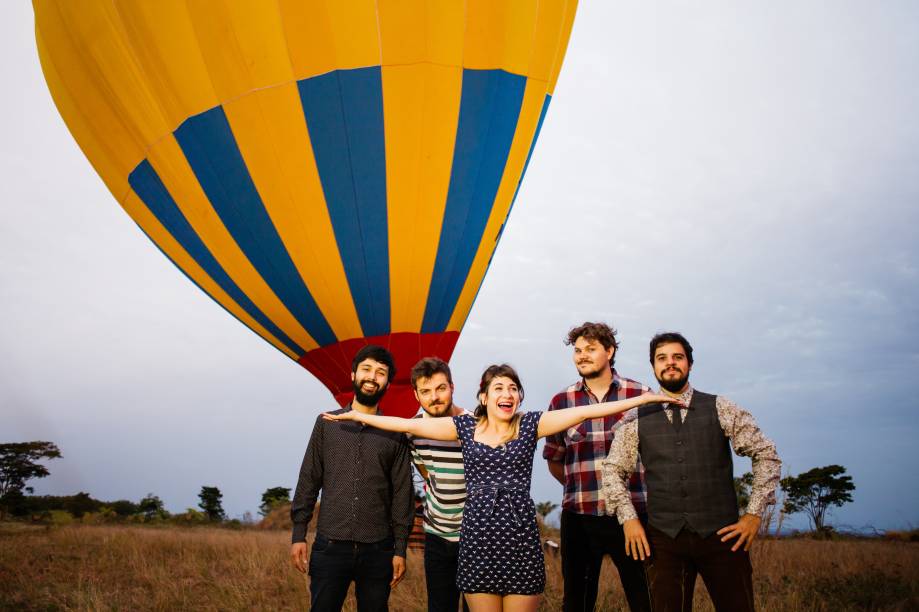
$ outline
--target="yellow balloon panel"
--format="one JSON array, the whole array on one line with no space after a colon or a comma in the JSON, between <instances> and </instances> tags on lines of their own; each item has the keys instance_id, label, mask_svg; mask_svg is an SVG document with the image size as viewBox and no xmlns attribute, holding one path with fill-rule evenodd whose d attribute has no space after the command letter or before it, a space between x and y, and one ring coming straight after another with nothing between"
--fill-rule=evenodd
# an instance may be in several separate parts
<instances>
[{"instance_id":1,"label":"yellow balloon panel","mask_svg":"<svg viewBox=\"0 0 919 612\"><path fill-rule=\"evenodd\" d=\"M383 343L396 353L401 386L415 360L431 353L448 359L483 280L513 203L546 113L571 30L577 3L563 0L412 0L261 0L68 2L64 0L34 0L39 53L52 96L74 137L115 196L144 231L185 274L236 318L319 377L341 400L350 388L350 356L363 342Z\"/></svg>"}]
</instances>

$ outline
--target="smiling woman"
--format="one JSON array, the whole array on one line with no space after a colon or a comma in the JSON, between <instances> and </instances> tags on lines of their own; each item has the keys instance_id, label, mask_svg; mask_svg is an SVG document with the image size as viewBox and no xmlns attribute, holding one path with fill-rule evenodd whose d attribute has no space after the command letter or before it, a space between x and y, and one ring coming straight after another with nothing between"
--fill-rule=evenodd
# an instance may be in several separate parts
<instances>
[{"instance_id":1,"label":"smiling woman","mask_svg":"<svg viewBox=\"0 0 919 612\"><path fill-rule=\"evenodd\" d=\"M517 412L525 394L519 376L510 365L490 365L481 376L476 414L420 419L407 419L366 414L353 410L340 414L324 414L329 420L353 420L386 430L402 432L429 439L461 441L468 495L462 521L457 582L472 610L498 609L535 610L545 586L545 571L534 505L530 495L533 456L538 438L557 433L588 419L619 413L644 404L674 400L661 395L647 394L628 400L602 403L550 412Z\"/></svg>"}]
</instances>

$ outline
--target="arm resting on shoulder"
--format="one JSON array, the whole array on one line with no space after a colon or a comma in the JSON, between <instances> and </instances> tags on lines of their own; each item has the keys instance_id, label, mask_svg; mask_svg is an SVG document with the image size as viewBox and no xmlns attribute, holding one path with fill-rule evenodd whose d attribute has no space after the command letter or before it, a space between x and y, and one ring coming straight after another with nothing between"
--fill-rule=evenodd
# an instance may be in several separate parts
<instances>
[{"instance_id":1,"label":"arm resting on shoulder","mask_svg":"<svg viewBox=\"0 0 919 612\"><path fill-rule=\"evenodd\" d=\"M671 397L649 393L637 397L611 402L606 402L567 408L563 410L555 410L544 413L540 419L537 432L538 437L543 437L558 433L589 419L614 415L645 404L667 402L675 402Z\"/></svg>"}]
</instances>

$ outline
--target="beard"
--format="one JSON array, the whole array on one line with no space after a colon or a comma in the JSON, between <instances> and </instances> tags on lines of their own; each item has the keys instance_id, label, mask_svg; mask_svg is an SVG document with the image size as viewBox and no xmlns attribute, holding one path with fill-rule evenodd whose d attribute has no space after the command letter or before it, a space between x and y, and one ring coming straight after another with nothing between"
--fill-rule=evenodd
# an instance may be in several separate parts
<instances>
[{"instance_id":1,"label":"beard","mask_svg":"<svg viewBox=\"0 0 919 612\"><path fill-rule=\"evenodd\" d=\"M681 391L685 386L688 380L688 374L683 373L679 378L669 378L665 379L660 377L656 377L661 387L667 391L674 393Z\"/></svg>"},{"instance_id":2,"label":"beard","mask_svg":"<svg viewBox=\"0 0 919 612\"><path fill-rule=\"evenodd\" d=\"M422 405L422 409L431 417L439 417L447 415L451 411L453 406L452 402L450 402L445 404L439 403L434 404L429 407L426 407Z\"/></svg>"},{"instance_id":3,"label":"beard","mask_svg":"<svg viewBox=\"0 0 919 612\"><path fill-rule=\"evenodd\" d=\"M382 387L378 387L377 390L371 393L367 393L362 390L362 382L353 381L352 384L356 401L365 406L376 406L384 395L388 387L388 384Z\"/></svg>"},{"instance_id":4,"label":"beard","mask_svg":"<svg viewBox=\"0 0 919 612\"><path fill-rule=\"evenodd\" d=\"M589 380L594 379L600 377L604 373L605 369L604 365L599 366L592 370L584 371L579 368L586 366L590 367L589 363L585 364L578 364L579 372L584 379Z\"/></svg>"}]
</instances>

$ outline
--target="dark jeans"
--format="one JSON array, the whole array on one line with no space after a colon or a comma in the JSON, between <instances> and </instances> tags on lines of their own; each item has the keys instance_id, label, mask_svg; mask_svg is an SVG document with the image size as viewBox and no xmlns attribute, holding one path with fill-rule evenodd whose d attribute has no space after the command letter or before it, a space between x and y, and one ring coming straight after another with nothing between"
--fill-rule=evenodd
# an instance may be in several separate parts
<instances>
[{"instance_id":1,"label":"dark jeans","mask_svg":"<svg viewBox=\"0 0 919 612\"><path fill-rule=\"evenodd\" d=\"M565 612L593 612L597 600L599 576L604 555L609 555L616 567L630 608L633 612L652 610L644 568L640 561L636 561L626 555L623 529L615 516L582 515L563 510L561 514L561 552L564 583L564 599L563 608Z\"/></svg>"},{"instance_id":2,"label":"dark jeans","mask_svg":"<svg viewBox=\"0 0 919 612\"><path fill-rule=\"evenodd\" d=\"M393 570L392 563L394 544L392 537L372 544L341 540L330 540L318 533L311 549L309 564L311 609L317 612L337 612L342 608L350 583L354 580L358 611L364 612L388 611L388 601Z\"/></svg>"},{"instance_id":3,"label":"dark jeans","mask_svg":"<svg viewBox=\"0 0 919 612\"><path fill-rule=\"evenodd\" d=\"M424 564L428 604L428 612L457 612L461 596L457 586L457 569L459 544L425 532ZM463 610L468 612L468 608L462 599Z\"/></svg>"},{"instance_id":4,"label":"dark jeans","mask_svg":"<svg viewBox=\"0 0 919 612\"><path fill-rule=\"evenodd\" d=\"M647 565L648 578L655 612L688 612L692 610L693 593L697 574L701 575L717 611L734 612L753 611L752 567L748 553L741 549L735 552L730 551L737 539L722 543L717 533L704 538L685 528L674 538L649 525L646 530L651 549L651 556Z\"/></svg>"}]
</instances>

